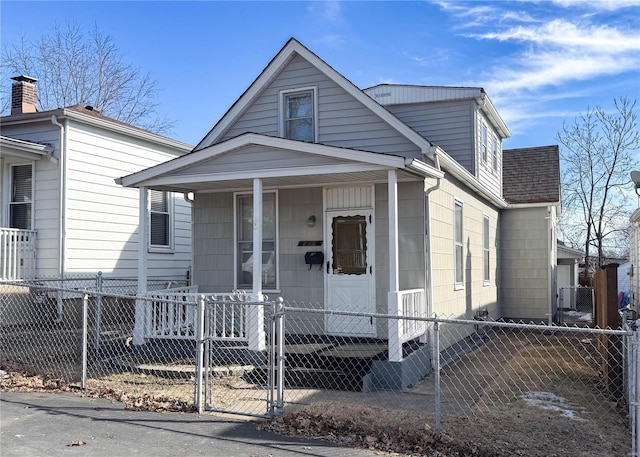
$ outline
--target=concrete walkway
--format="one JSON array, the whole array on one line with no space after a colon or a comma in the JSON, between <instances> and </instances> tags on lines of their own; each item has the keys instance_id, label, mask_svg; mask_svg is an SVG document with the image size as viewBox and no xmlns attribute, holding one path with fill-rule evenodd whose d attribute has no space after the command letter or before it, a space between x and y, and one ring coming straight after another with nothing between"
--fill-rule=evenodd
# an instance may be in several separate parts
<instances>
[{"instance_id":1,"label":"concrete walkway","mask_svg":"<svg viewBox=\"0 0 640 457\"><path fill-rule=\"evenodd\" d=\"M157 413L145 411L127 411L121 404L102 399L82 397L71 394L54 394L2 392L0 396L0 453L1 457L26 456L160 456L199 455L234 457L371 457L377 455L363 450L337 447L325 442L293 439L258 430L253 422L218 416L177 413Z\"/></svg>"}]
</instances>

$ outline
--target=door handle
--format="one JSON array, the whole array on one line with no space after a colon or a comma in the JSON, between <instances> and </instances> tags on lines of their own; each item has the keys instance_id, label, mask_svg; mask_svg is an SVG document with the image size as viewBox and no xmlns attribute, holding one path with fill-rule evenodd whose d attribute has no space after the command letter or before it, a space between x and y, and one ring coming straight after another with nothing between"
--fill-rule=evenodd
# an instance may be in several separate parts
<instances>
[{"instance_id":1,"label":"door handle","mask_svg":"<svg viewBox=\"0 0 640 457\"><path fill-rule=\"evenodd\" d=\"M328 275L330 271L330 263L331 262L327 261L327 264L326 271Z\"/></svg>"}]
</instances>

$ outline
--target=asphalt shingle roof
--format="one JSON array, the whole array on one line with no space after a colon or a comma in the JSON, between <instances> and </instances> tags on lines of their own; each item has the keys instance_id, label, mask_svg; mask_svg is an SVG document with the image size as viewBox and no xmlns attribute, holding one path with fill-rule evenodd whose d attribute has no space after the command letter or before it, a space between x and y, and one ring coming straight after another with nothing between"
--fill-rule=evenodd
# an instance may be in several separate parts
<instances>
[{"instance_id":1,"label":"asphalt shingle roof","mask_svg":"<svg viewBox=\"0 0 640 457\"><path fill-rule=\"evenodd\" d=\"M559 149L558 145L512 149L504 149L503 154L503 197L509 204L560 202L560 180Z\"/></svg>"}]
</instances>

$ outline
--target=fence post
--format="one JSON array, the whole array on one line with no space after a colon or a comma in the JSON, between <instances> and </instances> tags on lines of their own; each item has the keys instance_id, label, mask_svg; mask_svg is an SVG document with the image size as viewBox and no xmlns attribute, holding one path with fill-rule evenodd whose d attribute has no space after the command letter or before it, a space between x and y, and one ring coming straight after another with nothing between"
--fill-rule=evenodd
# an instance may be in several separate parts
<instances>
[{"instance_id":1,"label":"fence post","mask_svg":"<svg viewBox=\"0 0 640 457\"><path fill-rule=\"evenodd\" d=\"M204 354L205 319L205 295L200 295L198 302L197 324L196 345L197 343L196 364L196 389L194 402L196 406L198 413L202 414L204 410L203 395Z\"/></svg>"},{"instance_id":2,"label":"fence post","mask_svg":"<svg viewBox=\"0 0 640 457\"><path fill-rule=\"evenodd\" d=\"M81 387L86 390L87 372L87 361L88 331L88 295L86 292L83 296L82 309L82 370Z\"/></svg>"},{"instance_id":3,"label":"fence post","mask_svg":"<svg viewBox=\"0 0 640 457\"><path fill-rule=\"evenodd\" d=\"M95 350L99 350L101 342L101 332L102 310L102 296L103 282L102 273L103 272L99 271L96 278L96 305L95 328Z\"/></svg>"},{"instance_id":4,"label":"fence post","mask_svg":"<svg viewBox=\"0 0 640 457\"><path fill-rule=\"evenodd\" d=\"M277 342L277 400L276 407L279 414L284 414L284 398L285 376L285 322L284 301L282 297L278 297L276 302L277 318L276 324Z\"/></svg>"},{"instance_id":5,"label":"fence post","mask_svg":"<svg viewBox=\"0 0 640 457\"><path fill-rule=\"evenodd\" d=\"M633 455L638 456L640 452L640 368L640 329L636 326L633 332L632 339L632 355L631 359L632 365L630 372L631 372L633 391L632 400L629 405L632 409L631 415L632 425L632 436L634 437L632 447Z\"/></svg>"},{"instance_id":6,"label":"fence post","mask_svg":"<svg viewBox=\"0 0 640 457\"><path fill-rule=\"evenodd\" d=\"M275 408L274 403L275 403L276 377L276 364L277 338L276 331L277 325L276 321L277 317L277 305L275 301L271 303L271 314L270 329L268 353L268 372L267 387L268 392L267 411L266 413L268 417L273 417Z\"/></svg>"},{"instance_id":7,"label":"fence post","mask_svg":"<svg viewBox=\"0 0 640 457\"><path fill-rule=\"evenodd\" d=\"M388 311L391 316L388 320L388 359L392 362L401 362L403 358L401 336L402 333L401 328L403 322L397 317L401 315L400 293L392 291L388 293Z\"/></svg>"},{"instance_id":8,"label":"fence post","mask_svg":"<svg viewBox=\"0 0 640 457\"><path fill-rule=\"evenodd\" d=\"M441 399L440 376L440 349L439 326L439 322L435 320L433 327L433 333L434 337L433 346L433 361L435 392L434 391L435 413L435 433L438 437L441 432Z\"/></svg>"}]
</instances>

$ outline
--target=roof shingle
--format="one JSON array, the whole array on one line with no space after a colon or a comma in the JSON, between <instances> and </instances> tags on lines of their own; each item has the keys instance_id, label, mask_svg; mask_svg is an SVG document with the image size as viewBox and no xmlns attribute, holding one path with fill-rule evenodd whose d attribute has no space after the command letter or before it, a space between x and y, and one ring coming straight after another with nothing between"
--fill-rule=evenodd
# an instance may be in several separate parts
<instances>
[{"instance_id":1,"label":"roof shingle","mask_svg":"<svg viewBox=\"0 0 640 457\"><path fill-rule=\"evenodd\" d=\"M534 203L560 203L560 180L559 149L558 145L525 148L503 150L503 197L509 204Z\"/></svg>"}]
</instances>

